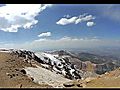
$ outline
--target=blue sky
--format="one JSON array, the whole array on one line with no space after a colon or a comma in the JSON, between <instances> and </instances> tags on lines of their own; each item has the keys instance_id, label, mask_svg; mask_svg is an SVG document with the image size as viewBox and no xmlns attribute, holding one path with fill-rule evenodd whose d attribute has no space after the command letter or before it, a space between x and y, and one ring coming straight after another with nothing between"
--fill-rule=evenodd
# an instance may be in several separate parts
<instances>
[{"instance_id":1,"label":"blue sky","mask_svg":"<svg viewBox=\"0 0 120 90\"><path fill-rule=\"evenodd\" d=\"M75 48L90 48L106 46L112 46L119 47L120 41L120 11L120 5L118 4L56 4L50 5L52 4L46 5L35 4L31 5L14 5L10 4L8 5L0 5L0 21L1 19L0 26L0 48L15 48L36 49L54 49Z\"/></svg>"}]
</instances>

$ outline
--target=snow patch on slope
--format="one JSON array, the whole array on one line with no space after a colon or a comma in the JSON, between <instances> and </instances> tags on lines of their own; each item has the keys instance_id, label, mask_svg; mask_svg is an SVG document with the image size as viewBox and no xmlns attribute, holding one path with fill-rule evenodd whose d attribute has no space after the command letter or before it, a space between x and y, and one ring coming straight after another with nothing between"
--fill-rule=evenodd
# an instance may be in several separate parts
<instances>
[{"instance_id":1,"label":"snow patch on slope","mask_svg":"<svg viewBox=\"0 0 120 90\"><path fill-rule=\"evenodd\" d=\"M50 62L47 60L50 60L51 63L57 63L55 64L62 62L58 59L56 59L54 55L42 52L36 52L35 55L43 61L47 63ZM48 59L45 59L46 56Z\"/></svg>"},{"instance_id":2,"label":"snow patch on slope","mask_svg":"<svg viewBox=\"0 0 120 90\"><path fill-rule=\"evenodd\" d=\"M71 80L68 79L63 77L62 75L58 74L55 73L57 72L51 72L51 71L41 67L37 66L37 68L30 67L26 67L25 70L28 76L30 76L34 78L33 82L34 81L36 83L43 84L43 83L51 85L54 87L59 87L57 86L63 87L63 83L71 81Z\"/></svg>"}]
</instances>

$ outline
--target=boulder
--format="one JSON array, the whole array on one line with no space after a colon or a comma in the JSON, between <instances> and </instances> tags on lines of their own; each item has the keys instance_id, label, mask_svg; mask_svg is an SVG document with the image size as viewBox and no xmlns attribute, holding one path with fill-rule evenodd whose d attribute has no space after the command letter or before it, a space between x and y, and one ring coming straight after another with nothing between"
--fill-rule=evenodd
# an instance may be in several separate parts
<instances>
[{"instance_id":1,"label":"boulder","mask_svg":"<svg viewBox=\"0 0 120 90\"><path fill-rule=\"evenodd\" d=\"M74 83L70 82L69 82L62 84L66 87L70 87L74 86Z\"/></svg>"},{"instance_id":2,"label":"boulder","mask_svg":"<svg viewBox=\"0 0 120 90\"><path fill-rule=\"evenodd\" d=\"M26 74L26 72L23 68L20 72L23 72L21 73Z\"/></svg>"}]
</instances>

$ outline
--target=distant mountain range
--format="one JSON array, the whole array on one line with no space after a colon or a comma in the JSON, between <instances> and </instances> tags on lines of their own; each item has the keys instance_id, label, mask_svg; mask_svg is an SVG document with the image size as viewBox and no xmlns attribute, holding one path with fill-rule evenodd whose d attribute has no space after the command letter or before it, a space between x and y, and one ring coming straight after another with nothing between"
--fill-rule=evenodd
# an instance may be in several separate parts
<instances>
[{"instance_id":1,"label":"distant mountain range","mask_svg":"<svg viewBox=\"0 0 120 90\"><path fill-rule=\"evenodd\" d=\"M50 53L53 54L58 54L60 56L68 55L70 57L67 57L70 61L76 65L78 65L76 66L80 69L91 71L97 72L95 73L99 74L102 74L106 72L111 71L119 67L120 65L120 59L116 57L112 56L103 56L89 53L83 52L72 52L68 51L70 52L63 50L59 50L61 51L54 51ZM90 64L92 69L88 68L90 67Z\"/></svg>"}]
</instances>

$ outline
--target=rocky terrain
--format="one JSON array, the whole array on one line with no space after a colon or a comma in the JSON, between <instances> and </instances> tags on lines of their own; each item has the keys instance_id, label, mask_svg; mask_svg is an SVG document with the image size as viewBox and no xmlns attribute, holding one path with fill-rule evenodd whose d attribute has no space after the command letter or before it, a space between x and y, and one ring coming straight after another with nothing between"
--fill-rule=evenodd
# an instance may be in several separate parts
<instances>
[{"instance_id":1,"label":"rocky terrain","mask_svg":"<svg viewBox=\"0 0 120 90\"><path fill-rule=\"evenodd\" d=\"M8 87L13 88L15 87L20 88L42 88L60 87L64 87L63 83L65 83L71 81L71 79L76 79L72 76L68 70L68 76L63 75L59 72L62 70L57 70L57 69L55 66L53 69L49 69L51 68L51 64L49 64L45 61L42 60L42 58L38 58L34 53L29 51L23 50L1 50L0 53L0 71L1 72L0 76L1 84L0 82L0 87L4 88ZM70 65L69 70L71 67ZM81 78L82 77L77 77L79 78ZM75 75L77 76L77 74ZM56 63L57 65L57 62Z\"/></svg>"},{"instance_id":2,"label":"rocky terrain","mask_svg":"<svg viewBox=\"0 0 120 90\"><path fill-rule=\"evenodd\" d=\"M104 74L106 72L111 71L119 67L120 67L120 59L116 57L112 56L102 56L88 53L84 52L80 53L76 52L78 53L72 52L70 52L62 50L60 51L55 51L51 53L54 54L59 54L63 56L65 55L69 56L67 58L71 61L69 62L75 63L73 64L77 65L78 68L83 71L87 71L94 72L98 74Z\"/></svg>"},{"instance_id":3,"label":"rocky terrain","mask_svg":"<svg viewBox=\"0 0 120 90\"><path fill-rule=\"evenodd\" d=\"M9 87L10 88L68 88L95 87L109 87L111 86L115 87L120 86L120 85L116 83L119 82L119 77L120 73L119 68L119 64L114 62L117 60L114 58L102 56L92 55L94 54L84 53L78 54L62 50L61 51L47 52L36 52L25 50L5 49L1 49L0 52L0 87L3 88ZM113 82L114 80L114 85L107 83L109 82ZM94 63L99 60L101 60L100 63ZM110 58L110 60L107 59Z\"/></svg>"},{"instance_id":4,"label":"rocky terrain","mask_svg":"<svg viewBox=\"0 0 120 90\"><path fill-rule=\"evenodd\" d=\"M4 52L0 52L0 87L3 88L15 88L30 87L46 87L50 86L46 84L44 85L40 85L36 83L32 82L33 81L24 74L26 73L23 73L23 69L21 68L27 67L25 66L30 67L32 66L30 64L23 61L24 58L23 57L19 57L18 59L17 55L12 55L9 53Z\"/></svg>"},{"instance_id":5,"label":"rocky terrain","mask_svg":"<svg viewBox=\"0 0 120 90\"><path fill-rule=\"evenodd\" d=\"M90 87L101 88L119 88L120 86L120 68L117 69L113 71L107 72L105 74L101 75L98 77L93 79L88 83L86 83L86 87Z\"/></svg>"}]
</instances>

